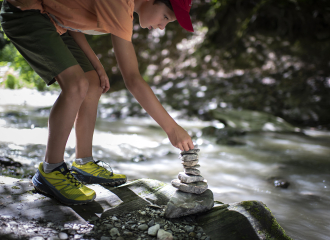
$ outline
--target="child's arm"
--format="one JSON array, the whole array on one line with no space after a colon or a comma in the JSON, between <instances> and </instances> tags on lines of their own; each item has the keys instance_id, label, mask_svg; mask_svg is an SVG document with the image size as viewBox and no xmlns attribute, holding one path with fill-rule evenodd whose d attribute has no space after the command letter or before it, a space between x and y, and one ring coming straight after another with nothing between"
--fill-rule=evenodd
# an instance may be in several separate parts
<instances>
[{"instance_id":1,"label":"child's arm","mask_svg":"<svg viewBox=\"0 0 330 240\"><path fill-rule=\"evenodd\" d=\"M84 52L92 64L98 74L100 81L100 85L103 89L103 93L107 92L110 88L110 85L108 77L101 63L90 46L86 39L84 34L82 33L77 32L69 31L69 33L74 39L79 46Z\"/></svg>"},{"instance_id":2,"label":"child's arm","mask_svg":"<svg viewBox=\"0 0 330 240\"><path fill-rule=\"evenodd\" d=\"M122 39L112 34L112 40L115 53L118 64L125 82L126 86L140 104L148 113L163 129L167 134L173 146L177 147L181 150L185 150L187 151L194 148L191 138L186 131L177 124L167 112L160 103L149 86L144 80L140 74L138 67L138 64L134 48L131 42Z\"/></svg>"}]
</instances>

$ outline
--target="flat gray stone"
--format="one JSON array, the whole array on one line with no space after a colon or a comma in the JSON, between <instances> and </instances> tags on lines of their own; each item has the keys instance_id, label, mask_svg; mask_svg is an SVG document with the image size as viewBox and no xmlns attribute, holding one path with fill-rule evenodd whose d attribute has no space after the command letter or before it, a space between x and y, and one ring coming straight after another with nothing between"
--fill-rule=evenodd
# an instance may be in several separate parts
<instances>
[{"instance_id":1,"label":"flat gray stone","mask_svg":"<svg viewBox=\"0 0 330 240\"><path fill-rule=\"evenodd\" d=\"M204 179L205 178L199 175L190 175L183 173L185 172L180 172L178 175L178 179L183 183L189 183L198 182L202 182Z\"/></svg>"},{"instance_id":2,"label":"flat gray stone","mask_svg":"<svg viewBox=\"0 0 330 240\"><path fill-rule=\"evenodd\" d=\"M199 195L194 194L190 193L185 193L177 190L171 198L168 203L165 209L165 216L168 218L175 218L185 216L192 214L200 213L205 212L211 209L214 205L214 200L212 191L208 188L205 192Z\"/></svg>"},{"instance_id":3,"label":"flat gray stone","mask_svg":"<svg viewBox=\"0 0 330 240\"><path fill-rule=\"evenodd\" d=\"M196 175L200 175L200 170L199 170L195 168L184 168L184 172L185 174Z\"/></svg>"},{"instance_id":4,"label":"flat gray stone","mask_svg":"<svg viewBox=\"0 0 330 240\"><path fill-rule=\"evenodd\" d=\"M200 168L200 166L198 163L197 165L191 166L187 166L183 165L184 169L189 168L195 169Z\"/></svg>"},{"instance_id":5,"label":"flat gray stone","mask_svg":"<svg viewBox=\"0 0 330 240\"><path fill-rule=\"evenodd\" d=\"M202 181L203 182L187 183L181 183L179 179L175 179L171 181L172 186L184 192L189 193L201 194L207 190L208 186L206 180Z\"/></svg>"},{"instance_id":6,"label":"flat gray stone","mask_svg":"<svg viewBox=\"0 0 330 240\"><path fill-rule=\"evenodd\" d=\"M199 161L197 160L194 160L190 161L182 161L183 166L186 167L191 167L197 165Z\"/></svg>"},{"instance_id":7,"label":"flat gray stone","mask_svg":"<svg viewBox=\"0 0 330 240\"><path fill-rule=\"evenodd\" d=\"M197 154L186 154L188 155L184 155L180 157L181 160L186 161L198 160L199 158Z\"/></svg>"},{"instance_id":8,"label":"flat gray stone","mask_svg":"<svg viewBox=\"0 0 330 240\"><path fill-rule=\"evenodd\" d=\"M197 148L193 149L191 149L187 151L183 151L179 154L183 155L190 154L195 154L199 152L201 150Z\"/></svg>"}]
</instances>

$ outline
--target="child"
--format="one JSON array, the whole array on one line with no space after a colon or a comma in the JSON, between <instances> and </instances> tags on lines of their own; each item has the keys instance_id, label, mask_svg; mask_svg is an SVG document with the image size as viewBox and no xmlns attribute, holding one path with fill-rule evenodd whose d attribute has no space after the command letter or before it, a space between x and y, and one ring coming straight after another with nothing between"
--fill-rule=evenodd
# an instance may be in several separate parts
<instances>
[{"instance_id":1,"label":"child","mask_svg":"<svg viewBox=\"0 0 330 240\"><path fill-rule=\"evenodd\" d=\"M96 34L111 33L116 58L127 88L167 134L172 145L183 151L194 148L191 138L167 113L139 73L137 60L131 40L133 25L133 11L138 13L141 27L151 29L164 29L168 23L177 20L181 26L189 31L193 31L189 15L191 0L43 0L4 0L1 12L1 22L3 30L22 55L41 78L49 85L57 81L62 91L51 109L48 123L49 131L45 160L41 163L32 181L37 190L54 197L65 204L82 204L94 201L96 193L82 184L96 183L116 186L126 182L126 176L113 173L102 167L93 160L92 153L92 141L97 112L97 107L100 96L109 90L110 86L108 78L103 67L86 40L84 34ZM70 171L63 160L66 142L74 123L76 134L76 158Z\"/></svg>"}]
</instances>

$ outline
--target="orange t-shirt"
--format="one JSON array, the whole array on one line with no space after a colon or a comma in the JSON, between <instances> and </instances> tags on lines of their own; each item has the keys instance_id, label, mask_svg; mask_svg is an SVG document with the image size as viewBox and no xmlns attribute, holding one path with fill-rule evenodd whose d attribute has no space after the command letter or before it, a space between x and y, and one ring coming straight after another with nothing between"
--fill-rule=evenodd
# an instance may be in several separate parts
<instances>
[{"instance_id":1,"label":"orange t-shirt","mask_svg":"<svg viewBox=\"0 0 330 240\"><path fill-rule=\"evenodd\" d=\"M68 30L82 32L88 34L99 34L110 33L128 41L131 41L133 26L133 22L134 0L27 0L23 1L19 0L7 0L8 2L24 11L25 10L36 9L41 11L39 12L48 14L51 20L55 26L59 34L63 34Z\"/></svg>"}]
</instances>

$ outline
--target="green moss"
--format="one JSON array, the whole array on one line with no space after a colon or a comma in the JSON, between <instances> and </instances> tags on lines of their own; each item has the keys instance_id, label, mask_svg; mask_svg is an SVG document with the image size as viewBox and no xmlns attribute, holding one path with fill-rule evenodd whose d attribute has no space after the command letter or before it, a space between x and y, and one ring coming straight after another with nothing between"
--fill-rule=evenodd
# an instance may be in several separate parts
<instances>
[{"instance_id":1,"label":"green moss","mask_svg":"<svg viewBox=\"0 0 330 240\"><path fill-rule=\"evenodd\" d=\"M25 193L33 195L35 192L35 190L30 190Z\"/></svg>"},{"instance_id":2,"label":"green moss","mask_svg":"<svg viewBox=\"0 0 330 240\"><path fill-rule=\"evenodd\" d=\"M254 204L250 201L244 201L240 203L242 204L241 205L247 209L248 209Z\"/></svg>"},{"instance_id":3,"label":"green moss","mask_svg":"<svg viewBox=\"0 0 330 240\"><path fill-rule=\"evenodd\" d=\"M10 188L15 189L21 189L17 186L13 186Z\"/></svg>"},{"instance_id":4,"label":"green moss","mask_svg":"<svg viewBox=\"0 0 330 240\"><path fill-rule=\"evenodd\" d=\"M253 219L254 218L259 222L263 224L265 224L265 230L259 231L258 230L258 235L267 240L284 239L291 240L291 238L287 236L283 228L280 226L271 212L271 210L265 205L261 206L269 212L269 219L267 215L263 214L262 215L262 210L260 204L259 206L256 202L250 201L245 201L240 204L252 215Z\"/></svg>"}]
</instances>

